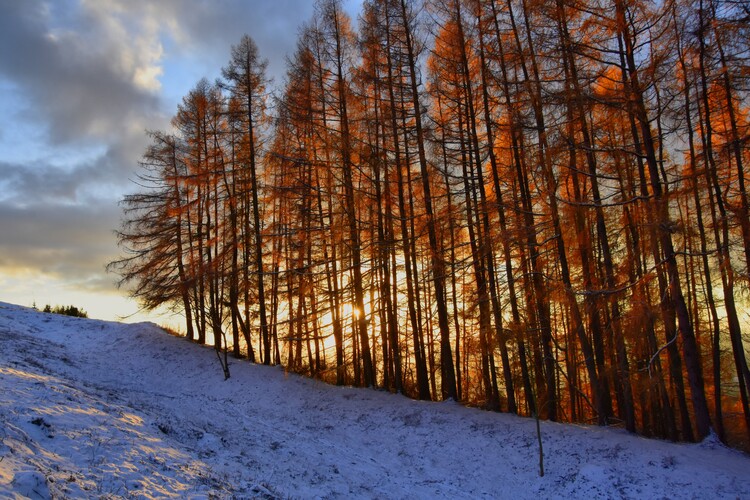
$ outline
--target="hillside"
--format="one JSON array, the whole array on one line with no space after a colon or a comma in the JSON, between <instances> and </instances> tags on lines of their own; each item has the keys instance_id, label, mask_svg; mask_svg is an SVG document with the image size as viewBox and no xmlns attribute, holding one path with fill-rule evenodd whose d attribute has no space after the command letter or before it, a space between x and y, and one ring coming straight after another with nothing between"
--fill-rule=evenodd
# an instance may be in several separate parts
<instances>
[{"instance_id":1,"label":"hillside","mask_svg":"<svg viewBox=\"0 0 750 500\"><path fill-rule=\"evenodd\" d=\"M710 439L700 444L675 444L633 436L621 430L542 422L546 476L538 476L538 451L534 421L529 419L466 408L456 404L419 402L380 391L336 387L284 373L281 369L233 361L231 380L224 381L214 352L169 335L152 324L128 325L47 314L0 302L0 497L60 498L65 497L256 497L519 498L729 498L750 497L750 457Z\"/></svg>"}]
</instances>

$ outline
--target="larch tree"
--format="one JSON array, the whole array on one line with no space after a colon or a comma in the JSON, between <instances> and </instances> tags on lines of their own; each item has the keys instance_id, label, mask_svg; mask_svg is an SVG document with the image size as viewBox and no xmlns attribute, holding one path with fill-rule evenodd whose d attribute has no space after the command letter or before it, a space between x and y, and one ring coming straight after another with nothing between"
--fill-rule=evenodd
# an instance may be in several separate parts
<instances>
[{"instance_id":1,"label":"larch tree","mask_svg":"<svg viewBox=\"0 0 750 500\"><path fill-rule=\"evenodd\" d=\"M253 241L244 243L253 249L254 266L257 277L257 293L260 334L263 351L263 364L271 364L271 347L265 291L264 246L261 215L259 178L260 174L260 131L263 124L266 105L266 79L265 72L267 63L260 59L256 44L249 35L244 35L238 44L232 47L230 62L222 71L223 76L227 82L233 96L237 101L242 110L242 125L245 136L244 145L247 151L239 157L249 172L249 189L252 211L252 218L246 222L252 226ZM246 234L251 233L247 225L245 229Z\"/></svg>"}]
</instances>

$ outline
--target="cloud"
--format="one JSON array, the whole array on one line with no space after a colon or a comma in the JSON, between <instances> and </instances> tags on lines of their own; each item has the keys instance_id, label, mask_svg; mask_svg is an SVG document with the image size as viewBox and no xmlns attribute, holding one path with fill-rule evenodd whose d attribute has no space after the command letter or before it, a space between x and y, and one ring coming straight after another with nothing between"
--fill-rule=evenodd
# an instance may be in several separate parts
<instances>
[{"instance_id":1,"label":"cloud","mask_svg":"<svg viewBox=\"0 0 750 500\"><path fill-rule=\"evenodd\" d=\"M111 289L116 277L105 275L104 268L109 261L116 257L117 252L111 230L119 225L120 213L116 204L69 205L56 203L43 203L24 208L6 203L0 203L0 232L3 236L0 242L0 273L11 275L30 272L49 275L73 283L96 283L104 290Z\"/></svg>"},{"instance_id":2,"label":"cloud","mask_svg":"<svg viewBox=\"0 0 750 500\"><path fill-rule=\"evenodd\" d=\"M109 140L116 137L123 123L142 120L159 109L159 99L156 93L158 81L147 76L159 74L159 49L147 24L113 13L108 16L84 3L77 9L67 1L51 7L38 1L27 0L22 2L3 2L0 8L0 31L3 35L3 47L0 51L0 72L25 95L29 104L22 117L45 127L53 144L94 140ZM61 17L68 22L64 25L59 24L57 10L69 6L73 12ZM132 26L133 32L126 31L126 26Z\"/></svg>"},{"instance_id":3,"label":"cloud","mask_svg":"<svg viewBox=\"0 0 750 500\"><path fill-rule=\"evenodd\" d=\"M238 42L244 33L253 37L259 47L262 57L269 60L269 76L274 77L278 85L285 72L285 56L294 50L299 26L310 18L313 12L313 0L163 0L156 2L149 0L107 0L103 2L91 0L91 4L101 5L97 10L109 12L116 11L127 17L140 19L143 26L156 27L163 46L165 59L180 59L198 67L199 73L194 81L184 82L189 89L202 76L211 78L219 76L221 67L228 63L230 46Z\"/></svg>"},{"instance_id":4,"label":"cloud","mask_svg":"<svg viewBox=\"0 0 750 500\"><path fill-rule=\"evenodd\" d=\"M84 204L93 201L97 202L104 201L115 204L126 191L132 191L134 187L130 181L134 178L146 141L144 129L138 128L131 130L124 130L118 140L79 150L70 150L70 148L58 148L44 158L29 162L4 161L0 157L0 201L22 207L51 203L68 204Z\"/></svg>"},{"instance_id":5,"label":"cloud","mask_svg":"<svg viewBox=\"0 0 750 500\"><path fill-rule=\"evenodd\" d=\"M8 127L27 128L32 124L44 133L26 134L28 143L7 145L45 152L41 162L22 164L11 174L0 166L0 184L10 184L26 193L38 186L37 195L46 200L50 196L77 199L84 186L100 182L127 184L146 145L144 130L166 128L179 100L203 74L191 72L190 68L200 67L211 78L219 75L221 67L228 61L230 47L246 32L255 37L279 84L284 70L284 56L293 50L298 26L312 14L312 2L308 0L245 1L171 0L62 0L55 2L25 0L0 3L0 79L11 91L21 110L6 118ZM68 154L66 168L50 168L49 164L60 165L60 148L107 150L93 165L91 159ZM180 81L163 73L167 64L179 75L190 74L194 79ZM178 87L176 95L173 88L164 89L162 81ZM61 181L50 186L46 179Z\"/></svg>"},{"instance_id":6,"label":"cloud","mask_svg":"<svg viewBox=\"0 0 750 500\"><path fill-rule=\"evenodd\" d=\"M64 203L77 201L80 195L79 190L81 186L81 176L86 176L89 182L96 183L102 180L101 172L91 164L80 166L72 171L51 165L36 165L34 169L29 169L24 165L0 162L0 179L2 179L0 198L7 203L11 203L16 206L36 205L40 203L57 202Z\"/></svg>"},{"instance_id":7,"label":"cloud","mask_svg":"<svg viewBox=\"0 0 750 500\"><path fill-rule=\"evenodd\" d=\"M23 118L45 127L53 144L115 140L123 126L138 123L142 129L165 124L168 116L174 113L176 102L165 101L163 83L173 77L164 68L182 65L197 66L203 74L196 75L195 81L179 82L186 91L202 76L214 78L228 61L230 48L245 32L254 38L264 58L269 59L269 73L279 85L285 72L285 56L294 50L299 26L313 15L312 0L159 0L60 0L53 2L37 0L0 3L0 75L11 81L29 102Z\"/></svg>"}]
</instances>

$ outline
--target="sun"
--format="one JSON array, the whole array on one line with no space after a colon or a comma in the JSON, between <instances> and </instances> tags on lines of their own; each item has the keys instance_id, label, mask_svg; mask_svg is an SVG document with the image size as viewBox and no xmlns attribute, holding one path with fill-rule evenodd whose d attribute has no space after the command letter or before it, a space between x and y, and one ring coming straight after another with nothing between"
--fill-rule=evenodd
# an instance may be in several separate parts
<instances>
[{"instance_id":1,"label":"sun","mask_svg":"<svg viewBox=\"0 0 750 500\"><path fill-rule=\"evenodd\" d=\"M350 303L345 303L341 305L341 315L342 319L349 318L349 317L357 319L361 318L361 312L359 308Z\"/></svg>"}]
</instances>

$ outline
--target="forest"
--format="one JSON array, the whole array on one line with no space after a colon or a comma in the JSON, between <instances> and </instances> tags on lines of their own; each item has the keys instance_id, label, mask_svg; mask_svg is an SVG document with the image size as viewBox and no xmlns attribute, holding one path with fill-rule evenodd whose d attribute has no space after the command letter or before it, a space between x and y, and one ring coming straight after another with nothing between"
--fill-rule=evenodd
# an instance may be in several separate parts
<instances>
[{"instance_id":1,"label":"forest","mask_svg":"<svg viewBox=\"0 0 750 500\"><path fill-rule=\"evenodd\" d=\"M178 106L169 130L150 132L135 191L122 199L123 223L117 234L123 255L108 266L147 310L168 306L184 316L184 336L195 342L213 344L228 379L229 356L274 366L336 384L377 388L424 400L442 400L557 421L621 426L631 432L673 440L699 441L713 432L723 441L742 448L750 445L749 368L750 204L744 167L750 164L750 7L743 0L365 0L357 20L347 17L340 0L317 0L313 18L299 30L295 53L288 55L286 79L275 89L267 77L266 64L251 36L243 36L232 48L218 81L199 80Z\"/></svg>"}]
</instances>

